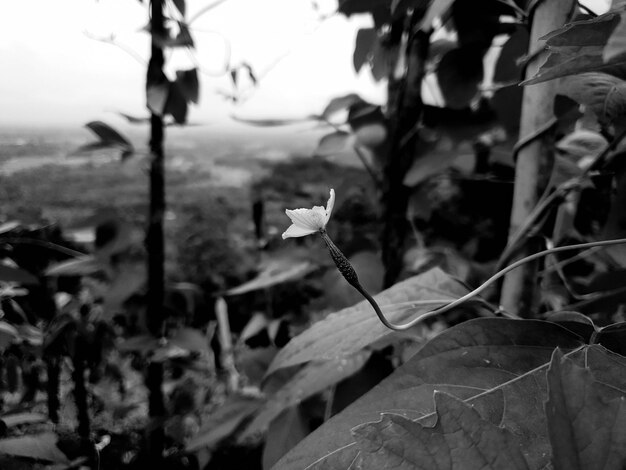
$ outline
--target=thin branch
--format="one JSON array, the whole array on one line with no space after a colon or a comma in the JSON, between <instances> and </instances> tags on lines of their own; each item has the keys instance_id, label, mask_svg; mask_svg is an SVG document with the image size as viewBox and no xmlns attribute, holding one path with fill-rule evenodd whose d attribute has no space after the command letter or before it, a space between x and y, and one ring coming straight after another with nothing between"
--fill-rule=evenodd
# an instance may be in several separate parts
<instances>
[{"instance_id":1,"label":"thin branch","mask_svg":"<svg viewBox=\"0 0 626 470\"><path fill-rule=\"evenodd\" d=\"M93 40L119 47L123 51L127 53L143 66L147 65L147 61L139 54L130 48L120 43L115 40L115 35L111 35L108 37L100 37L93 34L85 30L83 33L85 36Z\"/></svg>"}]
</instances>

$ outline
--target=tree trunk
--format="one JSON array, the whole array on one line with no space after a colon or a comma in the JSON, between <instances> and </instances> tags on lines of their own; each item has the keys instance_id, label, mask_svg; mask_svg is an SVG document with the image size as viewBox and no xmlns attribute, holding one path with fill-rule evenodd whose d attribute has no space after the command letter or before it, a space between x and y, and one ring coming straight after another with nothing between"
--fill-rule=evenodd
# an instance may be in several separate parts
<instances>
[{"instance_id":1,"label":"tree trunk","mask_svg":"<svg viewBox=\"0 0 626 470\"><path fill-rule=\"evenodd\" d=\"M164 125L162 115L151 109L151 134L149 142L152 160L150 170L150 200L148 226L146 241L148 281L147 324L153 335L159 337L163 335L164 313L164 233L165 191L164 156ZM162 459L164 444L163 418L165 414L164 398L162 390L163 374L163 364L153 363L148 366L146 385L149 391L149 414L151 418L148 435L148 450L150 462L158 466ZM155 39L156 35L165 36L163 8L164 0L152 0L150 4L152 42L150 59L147 72L147 88L166 85L167 81L163 71L164 61L164 52Z\"/></svg>"},{"instance_id":2,"label":"tree trunk","mask_svg":"<svg viewBox=\"0 0 626 470\"><path fill-rule=\"evenodd\" d=\"M424 68L428 53L429 37L422 32L409 33L415 24L423 15L424 11L415 11L406 24L394 24L393 28L402 28L402 34L408 35L405 47L400 46L397 61L405 66L395 64L394 69L405 69L392 72L389 79L388 96L390 144L384 169L381 201L384 213L383 226L381 241L383 263L385 267L384 287L388 288L396 282L403 268L403 257L407 234L411 231L406 215L411 189L404 186L403 181L413 162L416 137L411 138L404 142L404 137L411 133L419 121L422 113L421 84L425 72Z\"/></svg>"},{"instance_id":3,"label":"tree trunk","mask_svg":"<svg viewBox=\"0 0 626 470\"><path fill-rule=\"evenodd\" d=\"M514 197L509 234L514 235L536 205L548 181L553 161L552 150L553 146L552 137L549 133L544 133L520 149L517 156ZM524 317L535 316L538 297L537 284L538 262L526 264L508 274L504 280L501 297L501 304L507 312ZM522 108L520 127L520 137L524 138L533 134L553 118L553 105L558 83L555 80L525 87ZM531 54L543 47L543 43L539 38L560 27L569 19L575 3L571 0L546 0L539 3L532 16L532 24L529 47ZM545 60L545 52L536 56L527 64L526 77L529 78L535 75L539 67ZM524 249L520 250L520 258L538 250L537 243L526 243Z\"/></svg>"}]
</instances>

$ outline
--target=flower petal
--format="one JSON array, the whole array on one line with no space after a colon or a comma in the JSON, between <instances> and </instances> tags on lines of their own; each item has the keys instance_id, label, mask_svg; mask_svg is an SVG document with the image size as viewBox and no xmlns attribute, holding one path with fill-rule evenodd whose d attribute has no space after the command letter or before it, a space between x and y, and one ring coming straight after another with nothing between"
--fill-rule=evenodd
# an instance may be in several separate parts
<instances>
[{"instance_id":1,"label":"flower petal","mask_svg":"<svg viewBox=\"0 0 626 470\"><path fill-rule=\"evenodd\" d=\"M319 216L313 210L309 209L297 209L291 210L287 209L286 212L287 216L292 220L293 224L304 229L315 231L320 229L323 222L323 220L319 221Z\"/></svg>"},{"instance_id":2,"label":"flower petal","mask_svg":"<svg viewBox=\"0 0 626 470\"><path fill-rule=\"evenodd\" d=\"M330 195L326 208L326 213L325 217L324 226L327 224L333 210L335 201L335 191L331 187L330 191Z\"/></svg>"},{"instance_id":3,"label":"flower petal","mask_svg":"<svg viewBox=\"0 0 626 470\"><path fill-rule=\"evenodd\" d=\"M308 235L316 232L318 230L313 230L305 229L294 224L293 224L282 234L282 238L284 239L292 237L300 237Z\"/></svg>"}]
</instances>

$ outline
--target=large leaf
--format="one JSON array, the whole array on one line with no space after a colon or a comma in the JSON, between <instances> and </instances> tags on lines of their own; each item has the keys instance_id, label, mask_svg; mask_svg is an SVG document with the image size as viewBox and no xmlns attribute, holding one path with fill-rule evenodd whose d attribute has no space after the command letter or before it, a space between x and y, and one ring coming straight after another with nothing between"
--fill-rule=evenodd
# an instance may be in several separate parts
<instances>
[{"instance_id":1,"label":"large leaf","mask_svg":"<svg viewBox=\"0 0 626 470\"><path fill-rule=\"evenodd\" d=\"M0 263L0 282L11 282L21 284L34 285L39 283L38 279L32 274L24 269L6 264Z\"/></svg>"},{"instance_id":2,"label":"large leaf","mask_svg":"<svg viewBox=\"0 0 626 470\"><path fill-rule=\"evenodd\" d=\"M194 69L179 71L176 72L176 83L186 100L191 102L197 104L199 100L199 85L197 69L195 67Z\"/></svg>"},{"instance_id":3,"label":"large leaf","mask_svg":"<svg viewBox=\"0 0 626 470\"><path fill-rule=\"evenodd\" d=\"M0 453L18 457L22 457L50 462L60 464L69 464L69 460L66 456L56 445L58 438L56 434L52 433L43 433L34 435L24 436L0 440Z\"/></svg>"},{"instance_id":4,"label":"large leaf","mask_svg":"<svg viewBox=\"0 0 626 470\"><path fill-rule=\"evenodd\" d=\"M578 335L558 325L544 321L495 319L480 318L463 323L445 331L425 345L406 363L366 394L311 434L279 463L275 470L302 469L315 462L311 468L347 468L358 456L359 452L349 430L362 423L378 421L381 413L395 413L411 419L423 419L422 424L433 424L433 391L444 391L473 404L485 419L511 430L522 437L522 445L531 469L549 462L549 447L547 443L546 426L542 407L546 394L545 375L553 349L558 346L568 352L585 344ZM620 358L595 345L587 355L591 365L606 370L608 357ZM615 376L622 382L626 382L626 374ZM617 359L623 368L625 359ZM576 360L584 360L582 353ZM607 379L612 384L617 379Z\"/></svg>"},{"instance_id":5,"label":"large leaf","mask_svg":"<svg viewBox=\"0 0 626 470\"><path fill-rule=\"evenodd\" d=\"M536 76L524 82L525 85L535 84L552 79L585 72L603 72L619 76L624 74L626 59L624 55L614 56L606 63L603 57L604 47L619 21L619 13L611 12L593 19L571 23L545 36L546 44L550 53L549 57L539 70Z\"/></svg>"},{"instance_id":6,"label":"large leaf","mask_svg":"<svg viewBox=\"0 0 626 470\"><path fill-rule=\"evenodd\" d=\"M335 313L316 323L304 332L291 340L277 355L268 370L268 375L279 369L315 360L342 358L358 352L384 339L404 339L401 335L386 328L379 320L368 302L363 301L358 304ZM467 293L466 288L437 268L401 282L375 296L383 312L392 323L403 323ZM422 305L412 306L411 301L440 300L441 302L426 306Z\"/></svg>"},{"instance_id":7,"label":"large leaf","mask_svg":"<svg viewBox=\"0 0 626 470\"><path fill-rule=\"evenodd\" d=\"M611 75L599 72L589 72L563 78L560 82L559 93L564 95L589 108L598 118L599 122L605 125L612 124L623 118L626 113L626 81Z\"/></svg>"},{"instance_id":8,"label":"large leaf","mask_svg":"<svg viewBox=\"0 0 626 470\"><path fill-rule=\"evenodd\" d=\"M246 428L243 436L252 435L265 431L273 420L286 409L296 405L314 395L352 375L362 368L372 353L365 351L350 357L325 361L316 361L306 365L299 371L282 387L271 395L258 414Z\"/></svg>"},{"instance_id":9,"label":"large leaf","mask_svg":"<svg viewBox=\"0 0 626 470\"><path fill-rule=\"evenodd\" d=\"M607 384L596 380L589 368L579 366L570 359L565 358L558 349L554 352L547 376L549 391L549 399L546 405L548 428L556 470L622 470L626 462L626 446L624 440L626 433L626 389L613 388L612 384Z\"/></svg>"},{"instance_id":10,"label":"large leaf","mask_svg":"<svg viewBox=\"0 0 626 470\"><path fill-rule=\"evenodd\" d=\"M513 433L486 420L472 407L461 400L443 392L434 392L434 398L437 423L435 427L427 427L401 416L385 413L381 421L362 425L352 431L362 455L362 464L359 468L365 470L369 469L392 468L399 470L426 469L439 470L528 470L528 465L518 443L518 439Z\"/></svg>"}]
</instances>

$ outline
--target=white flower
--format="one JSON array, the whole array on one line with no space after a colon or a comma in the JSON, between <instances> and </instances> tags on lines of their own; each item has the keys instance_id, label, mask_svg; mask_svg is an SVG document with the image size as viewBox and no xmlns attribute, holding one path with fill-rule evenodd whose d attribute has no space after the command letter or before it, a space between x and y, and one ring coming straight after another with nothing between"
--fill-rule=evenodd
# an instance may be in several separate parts
<instances>
[{"instance_id":1,"label":"white flower","mask_svg":"<svg viewBox=\"0 0 626 470\"><path fill-rule=\"evenodd\" d=\"M335 198L335 194L334 189L330 189L330 196L326 208L319 206L315 206L311 209L305 209L303 208L291 210L287 209L286 213L293 223L282 235L283 239L294 237L302 237L325 229L334 206Z\"/></svg>"}]
</instances>

